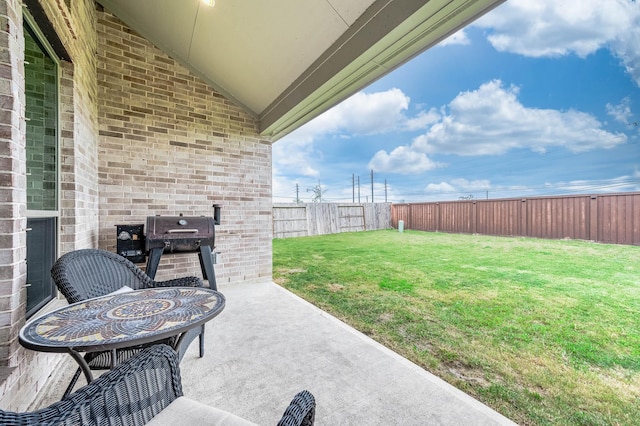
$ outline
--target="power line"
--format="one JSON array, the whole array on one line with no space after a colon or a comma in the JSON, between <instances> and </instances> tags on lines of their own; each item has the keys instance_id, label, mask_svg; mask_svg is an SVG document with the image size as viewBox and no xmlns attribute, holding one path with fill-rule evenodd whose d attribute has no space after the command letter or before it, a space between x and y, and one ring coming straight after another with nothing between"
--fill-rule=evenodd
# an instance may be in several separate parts
<instances>
[{"instance_id":1,"label":"power line","mask_svg":"<svg viewBox=\"0 0 640 426\"><path fill-rule=\"evenodd\" d=\"M460 195L477 195L478 199L497 195L501 197L513 194L512 196L525 195L529 196L536 195L563 195L569 193L582 194L592 192L598 192L615 191L628 186L636 185L640 186L640 179L631 177L623 179L615 180L605 180L573 181L550 184L501 186L495 186L468 190L460 189L445 191L437 191L415 190L404 191L394 187L393 193L389 195L389 185L385 178L384 185L385 202L404 202L406 198L418 199L423 198L432 198L436 196L449 196L453 199ZM322 201L345 202L355 202L355 195L357 191L357 202L361 203L360 177L354 175L351 180L352 190L351 197L322 197ZM291 199L290 195L283 195L273 194L272 199ZM297 183L294 189L296 196L296 200L299 200L299 186Z\"/></svg>"}]
</instances>

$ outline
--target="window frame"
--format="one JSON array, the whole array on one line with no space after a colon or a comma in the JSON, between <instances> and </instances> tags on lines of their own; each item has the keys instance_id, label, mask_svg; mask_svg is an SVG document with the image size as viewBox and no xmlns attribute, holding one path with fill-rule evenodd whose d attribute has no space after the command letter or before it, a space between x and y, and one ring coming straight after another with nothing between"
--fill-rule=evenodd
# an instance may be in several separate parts
<instances>
[{"instance_id":1,"label":"window frame","mask_svg":"<svg viewBox=\"0 0 640 426\"><path fill-rule=\"evenodd\" d=\"M60 89L61 78L62 74L61 61L55 50L48 41L37 22L26 7L23 7L23 33L30 31L34 35L36 40L55 65L55 77L56 81L55 85L56 95L56 115L55 119L56 131L55 137L56 151L55 165L56 169L55 177L56 181L55 190L56 205L54 210L34 210L26 208L26 219L38 219L53 218L55 223L53 232L54 259L57 258L60 248L60 237L59 230L61 194L61 142L60 138L61 128L61 112ZM33 315L41 309L57 296L56 287L52 285L50 295L36 305L25 314L27 318ZM30 283L26 283L26 287L29 287ZM25 102L26 100L26 89L25 91ZM26 141L26 131L25 133L25 143Z\"/></svg>"}]
</instances>

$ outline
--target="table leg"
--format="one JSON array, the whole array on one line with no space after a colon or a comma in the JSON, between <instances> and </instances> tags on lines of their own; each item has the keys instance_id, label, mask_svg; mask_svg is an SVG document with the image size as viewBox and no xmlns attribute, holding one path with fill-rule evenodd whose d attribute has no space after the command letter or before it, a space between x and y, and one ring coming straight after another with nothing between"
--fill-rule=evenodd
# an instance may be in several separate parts
<instances>
[{"instance_id":1,"label":"table leg","mask_svg":"<svg viewBox=\"0 0 640 426\"><path fill-rule=\"evenodd\" d=\"M87 363L82 355L72 349L69 348L68 351L71 356L76 360L85 376L87 383L91 383L93 381L93 377L90 369Z\"/></svg>"}]
</instances>

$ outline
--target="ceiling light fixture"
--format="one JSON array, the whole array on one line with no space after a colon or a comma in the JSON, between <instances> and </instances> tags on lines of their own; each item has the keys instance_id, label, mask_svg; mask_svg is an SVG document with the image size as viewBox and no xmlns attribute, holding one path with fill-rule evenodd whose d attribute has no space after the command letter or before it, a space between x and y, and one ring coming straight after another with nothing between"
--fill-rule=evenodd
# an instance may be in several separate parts
<instances>
[{"instance_id":1,"label":"ceiling light fixture","mask_svg":"<svg viewBox=\"0 0 640 426\"><path fill-rule=\"evenodd\" d=\"M205 5L212 7L215 5L215 0L202 0Z\"/></svg>"}]
</instances>

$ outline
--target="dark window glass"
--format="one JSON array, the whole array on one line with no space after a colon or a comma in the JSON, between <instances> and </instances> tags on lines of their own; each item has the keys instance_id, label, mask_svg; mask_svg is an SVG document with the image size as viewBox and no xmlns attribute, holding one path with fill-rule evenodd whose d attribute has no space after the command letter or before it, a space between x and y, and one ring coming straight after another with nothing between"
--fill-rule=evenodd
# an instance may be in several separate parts
<instances>
[{"instance_id":1,"label":"dark window glass","mask_svg":"<svg viewBox=\"0 0 640 426\"><path fill-rule=\"evenodd\" d=\"M25 24L25 86L26 106L25 110L26 120L27 190L27 209L43 211L58 210L57 165L57 130L58 124L57 65L38 41L31 29Z\"/></svg>"},{"instance_id":2,"label":"dark window glass","mask_svg":"<svg viewBox=\"0 0 640 426\"><path fill-rule=\"evenodd\" d=\"M32 315L53 297L55 286L51 277L50 270L55 261L56 253L56 218L31 218L27 220L28 228L27 239L27 317Z\"/></svg>"},{"instance_id":3,"label":"dark window glass","mask_svg":"<svg viewBox=\"0 0 640 426\"><path fill-rule=\"evenodd\" d=\"M55 288L50 275L50 270L56 258L57 248L58 181L58 79L57 62L51 57L26 20L24 26L25 50L25 101L26 135L27 207L28 224L27 241L27 317L32 315L55 296Z\"/></svg>"}]
</instances>

